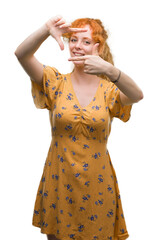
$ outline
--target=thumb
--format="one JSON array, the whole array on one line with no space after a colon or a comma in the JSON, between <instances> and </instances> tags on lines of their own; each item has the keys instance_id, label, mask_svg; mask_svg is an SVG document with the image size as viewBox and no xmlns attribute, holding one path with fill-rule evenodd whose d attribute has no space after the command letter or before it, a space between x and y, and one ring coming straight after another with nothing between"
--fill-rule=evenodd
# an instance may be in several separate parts
<instances>
[{"instance_id":1,"label":"thumb","mask_svg":"<svg viewBox=\"0 0 158 240\"><path fill-rule=\"evenodd\" d=\"M97 43L93 46L92 55L97 55L98 56L99 55L98 46L99 48L99 43Z\"/></svg>"},{"instance_id":2,"label":"thumb","mask_svg":"<svg viewBox=\"0 0 158 240\"><path fill-rule=\"evenodd\" d=\"M57 41L59 45L61 50L64 50L64 45L61 39L61 37L57 37L56 40Z\"/></svg>"}]
</instances>

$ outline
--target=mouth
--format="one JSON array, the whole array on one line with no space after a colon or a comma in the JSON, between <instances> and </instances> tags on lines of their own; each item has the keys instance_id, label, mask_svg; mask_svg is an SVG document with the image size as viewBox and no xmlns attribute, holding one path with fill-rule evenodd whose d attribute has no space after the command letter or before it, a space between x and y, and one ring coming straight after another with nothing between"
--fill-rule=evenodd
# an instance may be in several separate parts
<instances>
[{"instance_id":1,"label":"mouth","mask_svg":"<svg viewBox=\"0 0 158 240\"><path fill-rule=\"evenodd\" d=\"M72 53L76 56L84 56L85 54L74 52Z\"/></svg>"}]
</instances>

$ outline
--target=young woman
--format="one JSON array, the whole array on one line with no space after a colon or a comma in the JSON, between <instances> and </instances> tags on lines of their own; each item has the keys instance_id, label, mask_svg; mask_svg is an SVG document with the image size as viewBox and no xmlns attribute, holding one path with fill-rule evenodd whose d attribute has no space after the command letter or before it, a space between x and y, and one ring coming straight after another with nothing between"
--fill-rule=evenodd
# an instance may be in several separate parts
<instances>
[{"instance_id":1,"label":"young woman","mask_svg":"<svg viewBox=\"0 0 158 240\"><path fill-rule=\"evenodd\" d=\"M79 240L92 240L96 239L101 240L112 240L125 239L129 236L126 227L116 175L107 148L107 142L111 127L111 122L115 116L125 122L130 118L131 105L139 101L144 97L142 91L130 77L114 66L113 60L107 42L108 35L100 20L88 18L78 19L70 25L59 15L48 20L44 25L31 35L16 49L15 54L22 66L30 77L32 85L32 94L36 108L47 108L49 111L50 120L52 128L52 139L40 183L35 204L33 219L33 225L37 227L41 228L41 232L47 234L48 240L53 240L57 239L64 240L72 239ZM67 74L60 73L56 68L44 65L35 58L34 54L40 46L51 35L58 43L61 49L65 49L61 37L68 38L70 53L69 61L74 62L74 68L72 72Z\"/></svg>"}]
</instances>

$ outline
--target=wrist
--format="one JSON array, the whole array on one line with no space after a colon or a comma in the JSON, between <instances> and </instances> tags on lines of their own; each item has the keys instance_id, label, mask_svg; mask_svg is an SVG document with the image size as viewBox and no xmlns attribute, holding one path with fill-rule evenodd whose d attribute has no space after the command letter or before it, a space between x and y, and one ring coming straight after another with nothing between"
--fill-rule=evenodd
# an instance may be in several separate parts
<instances>
[{"instance_id":1,"label":"wrist","mask_svg":"<svg viewBox=\"0 0 158 240\"><path fill-rule=\"evenodd\" d=\"M40 29L44 37L45 35L46 38L50 36L50 33L46 23L40 28Z\"/></svg>"},{"instance_id":2,"label":"wrist","mask_svg":"<svg viewBox=\"0 0 158 240\"><path fill-rule=\"evenodd\" d=\"M111 82L118 82L119 79L121 74L121 71L115 67L111 64L110 64L106 72L107 77L109 78Z\"/></svg>"}]
</instances>

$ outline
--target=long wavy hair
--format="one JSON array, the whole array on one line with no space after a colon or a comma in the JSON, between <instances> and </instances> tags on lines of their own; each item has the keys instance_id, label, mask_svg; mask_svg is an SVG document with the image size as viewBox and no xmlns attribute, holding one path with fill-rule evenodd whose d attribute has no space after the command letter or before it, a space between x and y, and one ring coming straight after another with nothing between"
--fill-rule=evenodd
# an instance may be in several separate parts
<instances>
[{"instance_id":1,"label":"long wavy hair","mask_svg":"<svg viewBox=\"0 0 158 240\"><path fill-rule=\"evenodd\" d=\"M72 28L80 28L86 26L84 25L89 25L92 31L92 37L94 41L94 42L99 43L99 47L98 49L100 54L99 55L101 58L110 63L113 65L114 65L113 57L111 53L110 49L107 43L108 36L107 32L104 27L102 23L99 19L87 18L79 18L72 22L71 25ZM70 40L71 36L74 33L66 33L62 35L64 36L63 37L69 40ZM103 78L109 80L107 76L105 75L99 75Z\"/></svg>"}]
</instances>

